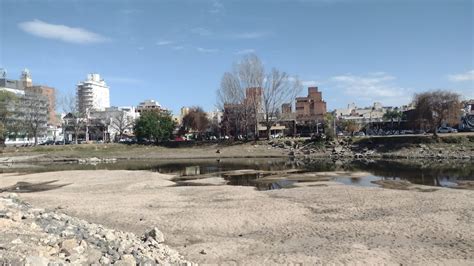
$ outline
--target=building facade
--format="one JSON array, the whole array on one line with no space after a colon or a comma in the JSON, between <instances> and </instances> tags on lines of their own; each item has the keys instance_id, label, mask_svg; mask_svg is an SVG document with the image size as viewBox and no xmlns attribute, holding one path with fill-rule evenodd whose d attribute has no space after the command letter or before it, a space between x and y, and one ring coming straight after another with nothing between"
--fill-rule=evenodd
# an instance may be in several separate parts
<instances>
[{"instance_id":1,"label":"building facade","mask_svg":"<svg viewBox=\"0 0 474 266\"><path fill-rule=\"evenodd\" d=\"M85 114L91 111L102 111L109 107L110 107L110 103L109 88L104 80L100 76L99 74L93 73L87 75L87 79L77 85L77 100L78 110L81 114Z\"/></svg>"},{"instance_id":2,"label":"building facade","mask_svg":"<svg viewBox=\"0 0 474 266\"><path fill-rule=\"evenodd\" d=\"M139 104L136 109L136 112L140 114L141 112L146 111L160 111L164 110L160 104L157 101L149 99L139 103Z\"/></svg>"},{"instance_id":3,"label":"building facade","mask_svg":"<svg viewBox=\"0 0 474 266\"><path fill-rule=\"evenodd\" d=\"M296 118L297 122L301 124L310 123L320 120L322 122L326 113L326 102L322 98L322 92L318 91L318 87L308 87L308 97L297 97L295 106L296 112Z\"/></svg>"}]
</instances>

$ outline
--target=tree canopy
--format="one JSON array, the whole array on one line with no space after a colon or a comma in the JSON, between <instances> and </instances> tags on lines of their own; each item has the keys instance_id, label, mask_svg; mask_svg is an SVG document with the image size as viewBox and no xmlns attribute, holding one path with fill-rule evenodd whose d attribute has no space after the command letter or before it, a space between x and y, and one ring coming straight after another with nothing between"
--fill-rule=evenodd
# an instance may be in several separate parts
<instances>
[{"instance_id":1,"label":"tree canopy","mask_svg":"<svg viewBox=\"0 0 474 266\"><path fill-rule=\"evenodd\" d=\"M453 92L442 90L436 90L436 91L420 93L415 95L414 100L416 117L420 123L425 124L437 136L437 129L444 124L455 124L459 122L460 108L461 108L460 95Z\"/></svg>"},{"instance_id":2,"label":"tree canopy","mask_svg":"<svg viewBox=\"0 0 474 266\"><path fill-rule=\"evenodd\" d=\"M161 111L143 111L135 123L134 129L136 137L140 140L146 140L151 141L157 143L164 141L170 140L172 136L172 133L175 127L175 124L170 113Z\"/></svg>"}]
</instances>

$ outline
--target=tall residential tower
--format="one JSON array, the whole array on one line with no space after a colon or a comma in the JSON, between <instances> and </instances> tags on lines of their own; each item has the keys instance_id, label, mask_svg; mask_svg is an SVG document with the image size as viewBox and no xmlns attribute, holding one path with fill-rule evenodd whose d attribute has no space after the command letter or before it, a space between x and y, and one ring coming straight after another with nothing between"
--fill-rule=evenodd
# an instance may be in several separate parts
<instances>
[{"instance_id":1,"label":"tall residential tower","mask_svg":"<svg viewBox=\"0 0 474 266\"><path fill-rule=\"evenodd\" d=\"M103 79L101 79L100 74L92 73L87 75L87 79L77 85L77 98L78 110L82 115L93 110L98 111L103 111L110 106L109 92L109 88Z\"/></svg>"}]
</instances>

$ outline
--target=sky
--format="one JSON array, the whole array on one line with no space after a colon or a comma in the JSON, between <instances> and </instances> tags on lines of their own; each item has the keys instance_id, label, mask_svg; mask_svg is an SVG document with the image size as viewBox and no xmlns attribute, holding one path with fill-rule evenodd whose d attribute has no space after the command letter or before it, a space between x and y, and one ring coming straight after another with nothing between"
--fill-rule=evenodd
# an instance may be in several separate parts
<instances>
[{"instance_id":1,"label":"sky","mask_svg":"<svg viewBox=\"0 0 474 266\"><path fill-rule=\"evenodd\" d=\"M456 91L464 98L474 98L474 1L470 0L133 0L0 0L0 67L6 69L9 78L18 78L23 68L30 69L34 83L55 87L59 93L73 93L77 84L86 78L87 73L99 73L110 87L111 103L114 107L135 105L146 99L153 99L177 113L182 106L201 106L210 111L216 107L216 93L224 72L232 70L232 65L246 54L253 53L260 57L267 69L276 68L298 77L305 86L318 86L329 109L342 108L353 102L361 107L370 106L376 100L387 106L408 104L415 93L428 90L445 89ZM300 95L307 94L304 88Z\"/></svg>"}]
</instances>

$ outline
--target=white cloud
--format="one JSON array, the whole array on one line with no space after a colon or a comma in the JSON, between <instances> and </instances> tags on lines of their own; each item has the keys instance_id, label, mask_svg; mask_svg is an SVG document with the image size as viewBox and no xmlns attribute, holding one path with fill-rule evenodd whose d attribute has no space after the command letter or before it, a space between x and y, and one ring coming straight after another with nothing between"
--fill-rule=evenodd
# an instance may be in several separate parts
<instances>
[{"instance_id":1,"label":"white cloud","mask_svg":"<svg viewBox=\"0 0 474 266\"><path fill-rule=\"evenodd\" d=\"M251 54L256 52L256 50L254 49L242 49L244 50L240 50L235 53L238 55Z\"/></svg>"},{"instance_id":2,"label":"white cloud","mask_svg":"<svg viewBox=\"0 0 474 266\"><path fill-rule=\"evenodd\" d=\"M39 20L30 21L22 22L18 24L19 28L28 33L38 37L63 41L65 42L82 44L97 43L103 42L108 40L108 38L96 33L87 30L82 28L76 28L58 24L52 24Z\"/></svg>"},{"instance_id":3,"label":"white cloud","mask_svg":"<svg viewBox=\"0 0 474 266\"><path fill-rule=\"evenodd\" d=\"M184 48L184 46L180 45L176 45L178 46L173 46L172 49L175 50L183 50Z\"/></svg>"},{"instance_id":4,"label":"white cloud","mask_svg":"<svg viewBox=\"0 0 474 266\"><path fill-rule=\"evenodd\" d=\"M201 53L215 53L219 51L218 49L209 49L198 47L197 46L196 50Z\"/></svg>"},{"instance_id":5,"label":"white cloud","mask_svg":"<svg viewBox=\"0 0 474 266\"><path fill-rule=\"evenodd\" d=\"M203 36L209 36L213 35L212 31L206 28L202 27L199 27L191 29L191 32L198 35Z\"/></svg>"},{"instance_id":6,"label":"white cloud","mask_svg":"<svg viewBox=\"0 0 474 266\"><path fill-rule=\"evenodd\" d=\"M216 14L223 12L224 8L223 4L218 0L214 0L212 3L211 10L210 8L209 13Z\"/></svg>"},{"instance_id":7,"label":"white cloud","mask_svg":"<svg viewBox=\"0 0 474 266\"><path fill-rule=\"evenodd\" d=\"M260 32L257 31L253 32L247 32L235 33L228 35L229 38L236 39L257 39L265 37L269 35L269 33L267 32Z\"/></svg>"},{"instance_id":8,"label":"white cloud","mask_svg":"<svg viewBox=\"0 0 474 266\"><path fill-rule=\"evenodd\" d=\"M173 41L165 40L160 40L162 41L158 41L156 44L156 45L161 46L170 45L175 43Z\"/></svg>"},{"instance_id":9,"label":"white cloud","mask_svg":"<svg viewBox=\"0 0 474 266\"><path fill-rule=\"evenodd\" d=\"M373 102L378 101L387 104L399 105L408 103L412 95L412 91L410 89L399 87L392 82L397 78L383 72L376 72L374 73L370 73L366 75L357 75L349 74L334 76L329 79L329 85L333 87L337 90L341 90L341 92L353 99L360 99L369 102Z\"/></svg>"},{"instance_id":10,"label":"white cloud","mask_svg":"<svg viewBox=\"0 0 474 266\"><path fill-rule=\"evenodd\" d=\"M451 81L456 82L470 81L474 81L474 70L471 70L464 73L463 73L448 75L448 79Z\"/></svg>"}]
</instances>

